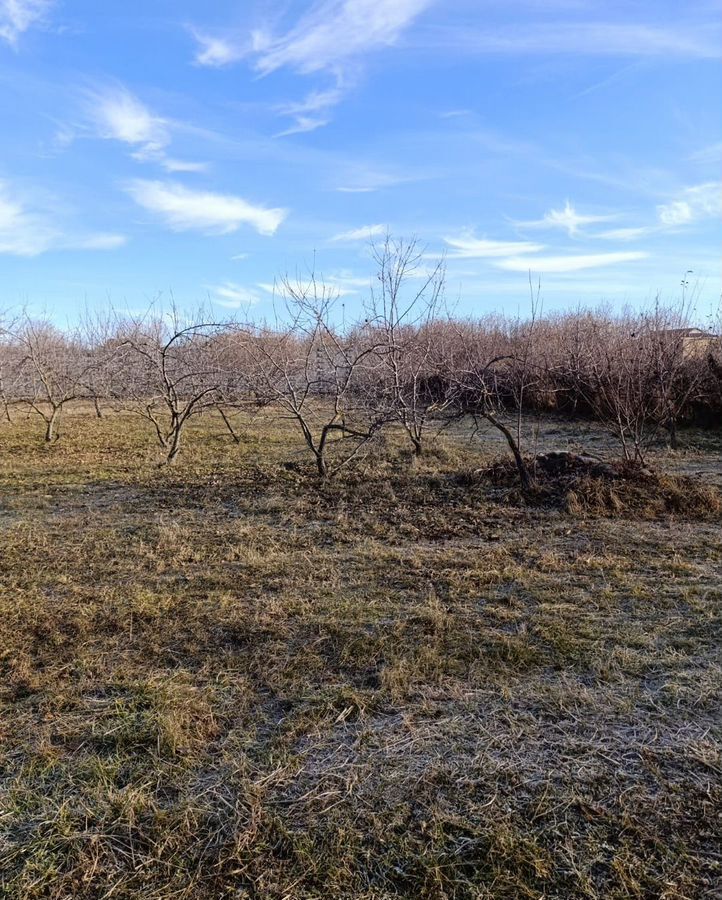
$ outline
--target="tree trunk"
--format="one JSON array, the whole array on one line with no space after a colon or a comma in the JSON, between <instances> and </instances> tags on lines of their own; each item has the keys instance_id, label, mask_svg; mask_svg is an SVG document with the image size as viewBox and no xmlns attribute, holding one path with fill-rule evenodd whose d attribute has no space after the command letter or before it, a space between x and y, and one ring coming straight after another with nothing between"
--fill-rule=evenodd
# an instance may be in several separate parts
<instances>
[{"instance_id":1,"label":"tree trunk","mask_svg":"<svg viewBox=\"0 0 722 900\"><path fill-rule=\"evenodd\" d=\"M61 413L61 407L57 407L53 409L50 417L46 420L45 443L52 443L58 440L59 436L58 429Z\"/></svg>"},{"instance_id":2,"label":"tree trunk","mask_svg":"<svg viewBox=\"0 0 722 900\"><path fill-rule=\"evenodd\" d=\"M227 428L233 439L236 444L240 444L241 440L239 436L236 432L231 422L220 405L217 408Z\"/></svg>"},{"instance_id":3,"label":"tree trunk","mask_svg":"<svg viewBox=\"0 0 722 900\"><path fill-rule=\"evenodd\" d=\"M534 487L534 482L531 476L524 460L515 441L506 437L514 457L520 480L523 492L528 494L532 492Z\"/></svg>"},{"instance_id":4,"label":"tree trunk","mask_svg":"<svg viewBox=\"0 0 722 900\"><path fill-rule=\"evenodd\" d=\"M670 448L673 450L678 450L679 448L678 436L677 427L677 423L675 418L671 418L668 423L667 427L669 432Z\"/></svg>"},{"instance_id":5,"label":"tree trunk","mask_svg":"<svg viewBox=\"0 0 722 900\"><path fill-rule=\"evenodd\" d=\"M172 465L175 461L180 451L182 425L174 429L171 439L166 461L168 465Z\"/></svg>"},{"instance_id":6,"label":"tree trunk","mask_svg":"<svg viewBox=\"0 0 722 900\"><path fill-rule=\"evenodd\" d=\"M535 482L530 473L512 433L502 422L492 415L486 414L485 418L503 434L513 455L523 492L526 494L533 493L535 486Z\"/></svg>"},{"instance_id":7,"label":"tree trunk","mask_svg":"<svg viewBox=\"0 0 722 900\"><path fill-rule=\"evenodd\" d=\"M315 455L316 455L317 472L319 477L323 482L328 476L328 468L323 451L317 451Z\"/></svg>"},{"instance_id":8,"label":"tree trunk","mask_svg":"<svg viewBox=\"0 0 722 900\"><path fill-rule=\"evenodd\" d=\"M322 428L320 438L317 447L313 447L313 443L309 442L315 455L317 467L317 472L320 480L323 481L328 477L328 466L325 453L326 444L330 433L330 426L326 425Z\"/></svg>"},{"instance_id":9,"label":"tree trunk","mask_svg":"<svg viewBox=\"0 0 722 900\"><path fill-rule=\"evenodd\" d=\"M98 419L102 419L103 417L102 411L100 407L99 402L97 397L93 397L93 400L96 416Z\"/></svg>"}]
</instances>

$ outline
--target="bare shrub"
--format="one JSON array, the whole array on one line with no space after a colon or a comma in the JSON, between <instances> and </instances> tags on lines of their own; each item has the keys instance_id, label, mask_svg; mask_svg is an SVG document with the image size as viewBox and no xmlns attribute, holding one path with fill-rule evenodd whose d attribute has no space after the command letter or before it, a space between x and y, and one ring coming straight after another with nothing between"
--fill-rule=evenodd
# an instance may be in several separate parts
<instances>
[{"instance_id":1,"label":"bare shrub","mask_svg":"<svg viewBox=\"0 0 722 900\"><path fill-rule=\"evenodd\" d=\"M643 465L650 448L657 440L661 429L668 431L672 448L678 447L677 431L680 420L689 414L693 403L703 397L704 367L699 354L689 352L689 326L685 310L680 307L663 308L657 303L653 309L636 314L628 312L618 317L595 317L586 319L583 330L577 322L577 335L583 335L583 342L575 341L567 346L566 381L572 384L594 416L617 439L624 460ZM585 351L578 354L580 343Z\"/></svg>"}]
</instances>

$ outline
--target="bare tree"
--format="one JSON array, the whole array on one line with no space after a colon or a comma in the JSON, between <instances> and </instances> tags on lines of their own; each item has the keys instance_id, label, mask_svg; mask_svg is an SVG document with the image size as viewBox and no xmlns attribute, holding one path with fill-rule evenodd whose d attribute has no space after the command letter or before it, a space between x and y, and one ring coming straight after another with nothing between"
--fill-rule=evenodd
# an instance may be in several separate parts
<instances>
[{"instance_id":1,"label":"bare tree","mask_svg":"<svg viewBox=\"0 0 722 900\"><path fill-rule=\"evenodd\" d=\"M33 319L24 313L12 333L13 339L20 353L16 390L20 401L24 403L44 421L45 427L44 437L47 443L54 443L59 437L59 427L63 411L67 404L78 399L87 399L91 392L89 387L93 374L101 365L101 361L79 328L64 334L46 319Z\"/></svg>"},{"instance_id":2,"label":"bare tree","mask_svg":"<svg viewBox=\"0 0 722 900\"><path fill-rule=\"evenodd\" d=\"M260 408L263 404L258 395L258 385L253 384L254 355L250 350L251 343L258 338L256 331L249 326L243 326L235 323L215 338L217 359L219 364L218 391L215 407L225 427L234 443L240 444L242 439L239 430L239 419L246 424Z\"/></svg>"},{"instance_id":3,"label":"bare tree","mask_svg":"<svg viewBox=\"0 0 722 900\"><path fill-rule=\"evenodd\" d=\"M426 271L423 267L423 253L416 239L405 242L387 236L383 244L372 246L377 268L377 287L373 289L367 307L368 328L377 342L377 349L382 365L374 370L378 390L377 403L386 408L388 418L399 423L410 438L415 458L422 455L427 427L443 409L443 400L433 388L438 365L435 342L435 324L444 289L445 269L441 260Z\"/></svg>"},{"instance_id":4,"label":"bare tree","mask_svg":"<svg viewBox=\"0 0 722 900\"><path fill-rule=\"evenodd\" d=\"M705 374L704 356L710 345L707 340L696 344L689 339L691 330L689 311L682 300L678 306L663 309L657 301L652 312L644 315L639 329L645 333L651 370L652 388L657 394L659 404L658 415L661 424L668 432L671 450L679 449L678 425L688 412L692 403L702 396Z\"/></svg>"},{"instance_id":5,"label":"bare tree","mask_svg":"<svg viewBox=\"0 0 722 900\"><path fill-rule=\"evenodd\" d=\"M659 426L664 417L653 366L653 352L655 337L645 320L627 313L617 320L594 321L589 336L589 353L584 374L580 380L586 399L596 418L618 441L624 460L641 465L645 463L648 452L656 437Z\"/></svg>"},{"instance_id":6,"label":"bare tree","mask_svg":"<svg viewBox=\"0 0 722 900\"><path fill-rule=\"evenodd\" d=\"M22 357L16 342L13 337L14 323L0 312L0 402L2 406L2 417L8 424L12 424L12 417L11 410L14 400L17 400L17 388L20 377L21 361Z\"/></svg>"},{"instance_id":7,"label":"bare tree","mask_svg":"<svg viewBox=\"0 0 722 900\"><path fill-rule=\"evenodd\" d=\"M333 476L360 455L385 423L394 423L408 435L414 459L423 454L431 430L468 417L477 433L484 422L498 431L510 449L524 491L534 490L533 469L525 458L523 424L526 412L554 409L595 418L617 439L623 459L642 465L662 432L676 447L678 426L700 412L710 421L719 421L722 409L722 358L714 334L690 328L689 304L613 316L607 309L541 318L537 290L527 320L490 316L478 321L463 321L443 315L444 264L425 267L423 254L416 241L387 240L374 249L378 276L359 320L348 327L338 313L339 295L315 277L282 281L279 295L285 310L273 327L216 322L199 310L190 319L175 309L138 318L99 315L64 333L47 320L21 315L0 325L0 419L9 422L18 406L43 419L47 443L57 441L63 410L74 401L92 402L99 417L104 405L128 409L150 422L168 464L177 459L189 419L214 408L234 442L241 443L239 421L261 408L272 408L295 424L322 480Z\"/></svg>"},{"instance_id":8,"label":"bare tree","mask_svg":"<svg viewBox=\"0 0 722 900\"><path fill-rule=\"evenodd\" d=\"M510 358L505 361L508 372L508 385L516 415L515 444L520 457L523 449L523 428L525 405L531 393L538 389L543 377L543 368L540 364L536 343L539 316L541 311L541 281L535 288L529 271L530 315L524 320L519 316L511 326L509 338L510 348Z\"/></svg>"},{"instance_id":9,"label":"bare tree","mask_svg":"<svg viewBox=\"0 0 722 900\"><path fill-rule=\"evenodd\" d=\"M173 464L179 454L186 425L191 417L217 404L219 395L219 363L217 337L224 332L224 324L207 321L191 323L174 307L167 313L139 319L130 319L117 323L116 344L124 350L126 383L122 387L125 407L146 419L152 424L168 465Z\"/></svg>"},{"instance_id":10,"label":"bare tree","mask_svg":"<svg viewBox=\"0 0 722 900\"><path fill-rule=\"evenodd\" d=\"M343 333L333 322L333 313L339 299L338 293L311 274L307 281L284 279L280 288L286 311L287 325L272 332L258 328L247 346L255 362L249 376L249 389L260 403L273 406L297 425L314 460L318 476L322 481L335 475L355 459L385 421L364 398L358 388L370 381L369 369L378 366L377 345L375 339L367 340L362 328Z\"/></svg>"},{"instance_id":11,"label":"bare tree","mask_svg":"<svg viewBox=\"0 0 722 900\"><path fill-rule=\"evenodd\" d=\"M522 489L526 494L535 491L535 481L524 458L512 424L508 419L511 412L508 408L510 369L516 361L515 356L510 352L507 337L499 326L485 330L476 323L451 322L446 330L445 369L449 393L448 406L458 416L471 418L475 434L479 431L482 422L487 422L503 436L513 457Z\"/></svg>"}]
</instances>

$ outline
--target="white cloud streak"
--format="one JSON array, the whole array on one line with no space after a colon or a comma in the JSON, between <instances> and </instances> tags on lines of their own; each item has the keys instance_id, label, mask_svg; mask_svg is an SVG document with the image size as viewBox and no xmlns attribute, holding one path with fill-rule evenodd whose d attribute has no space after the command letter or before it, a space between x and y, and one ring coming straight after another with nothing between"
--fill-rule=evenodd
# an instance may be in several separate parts
<instances>
[{"instance_id":1,"label":"white cloud streak","mask_svg":"<svg viewBox=\"0 0 722 900\"><path fill-rule=\"evenodd\" d=\"M167 120L156 115L135 96L122 86L118 85L104 90L89 92L88 97L90 113L98 134L102 138L120 141L138 148L137 155L141 158L160 153L171 141Z\"/></svg>"},{"instance_id":2,"label":"white cloud streak","mask_svg":"<svg viewBox=\"0 0 722 900\"><path fill-rule=\"evenodd\" d=\"M286 66L303 73L307 73L335 68L350 59L357 58L375 49L394 45L407 27L431 4L432 0L326 0L317 4L285 35L275 38L257 33L255 37L256 60L255 66L263 75Z\"/></svg>"},{"instance_id":3,"label":"white cloud streak","mask_svg":"<svg viewBox=\"0 0 722 900\"><path fill-rule=\"evenodd\" d=\"M520 254L535 253L544 249L544 245L526 241L500 241L484 239L478 239L471 236L463 236L459 237L445 237L444 240L451 250L448 254L449 259L470 259L507 257L513 254Z\"/></svg>"},{"instance_id":4,"label":"white cloud streak","mask_svg":"<svg viewBox=\"0 0 722 900\"><path fill-rule=\"evenodd\" d=\"M680 23L673 28L665 28L641 23L591 22L561 22L522 24L492 30L438 26L427 30L418 40L421 44L435 48L486 55L565 55L639 57L646 58L659 57L717 59L722 57L721 29L717 21L703 26L690 26Z\"/></svg>"},{"instance_id":5,"label":"white cloud streak","mask_svg":"<svg viewBox=\"0 0 722 900\"><path fill-rule=\"evenodd\" d=\"M665 204L661 204L657 208L658 219L663 226L674 227L690 224L701 219L722 216L722 181L705 183L687 188L679 197Z\"/></svg>"},{"instance_id":6,"label":"white cloud streak","mask_svg":"<svg viewBox=\"0 0 722 900\"><path fill-rule=\"evenodd\" d=\"M235 63L248 54L248 48L229 37L214 36L200 29L189 28L198 45L194 61L196 65L215 68L220 68Z\"/></svg>"},{"instance_id":7,"label":"white cloud streak","mask_svg":"<svg viewBox=\"0 0 722 900\"><path fill-rule=\"evenodd\" d=\"M247 58L258 73L265 76L285 67L302 74L329 72L335 77L335 87L314 91L301 101L284 105L278 112L292 117L295 123L277 136L312 131L329 123L331 109L341 101L355 81L350 75L362 57L373 51L396 44L404 31L434 0L322 0L313 4L308 12L285 34L275 35L258 30L243 38L234 32L214 33L194 28L190 29L198 44L194 62L200 66L222 67Z\"/></svg>"},{"instance_id":8,"label":"white cloud streak","mask_svg":"<svg viewBox=\"0 0 722 900\"><path fill-rule=\"evenodd\" d=\"M127 244L127 238L125 235L110 233L97 233L83 237L77 239L68 246L72 249L95 250L111 250L119 248Z\"/></svg>"},{"instance_id":9,"label":"white cloud streak","mask_svg":"<svg viewBox=\"0 0 722 900\"><path fill-rule=\"evenodd\" d=\"M86 92L85 98L88 114L95 132L99 137L124 143L134 148L131 156L141 162L156 162L169 172L204 172L207 168L207 163L179 160L168 156L166 150L172 139L171 130L174 123L158 115L122 85L118 84Z\"/></svg>"},{"instance_id":10,"label":"white cloud streak","mask_svg":"<svg viewBox=\"0 0 722 900\"><path fill-rule=\"evenodd\" d=\"M329 293L339 298L346 296L358 294L361 289L369 289L371 282L371 277L358 277L347 271L320 276L320 281ZM274 297L286 298L288 295L283 282L276 281L272 282L258 282L256 286L268 294Z\"/></svg>"},{"instance_id":11,"label":"white cloud streak","mask_svg":"<svg viewBox=\"0 0 722 900\"><path fill-rule=\"evenodd\" d=\"M658 205L656 209L656 223L637 227L625 227L604 231L594 236L606 240L634 241L653 235L661 235L671 232L677 232L682 228L707 219L722 217L722 181L712 181L686 188L668 202Z\"/></svg>"},{"instance_id":12,"label":"white cloud streak","mask_svg":"<svg viewBox=\"0 0 722 900\"><path fill-rule=\"evenodd\" d=\"M0 0L0 38L12 46L16 46L20 36L32 26L41 22L52 5L53 0Z\"/></svg>"},{"instance_id":13,"label":"white cloud streak","mask_svg":"<svg viewBox=\"0 0 722 900\"><path fill-rule=\"evenodd\" d=\"M328 124L330 120L330 112L343 99L345 92L340 79L337 86L329 89L312 91L302 101L283 104L277 108L279 113L294 118L295 124L281 132L278 136L283 136L311 131Z\"/></svg>"},{"instance_id":14,"label":"white cloud streak","mask_svg":"<svg viewBox=\"0 0 722 900\"><path fill-rule=\"evenodd\" d=\"M364 241L385 235L388 230L388 226L381 224L376 224L372 225L367 225L340 233L329 239L334 242L351 242Z\"/></svg>"},{"instance_id":15,"label":"white cloud streak","mask_svg":"<svg viewBox=\"0 0 722 900\"><path fill-rule=\"evenodd\" d=\"M713 165L718 165L722 164L722 141L702 148L691 155L690 158L693 162L704 165L708 164Z\"/></svg>"},{"instance_id":16,"label":"white cloud streak","mask_svg":"<svg viewBox=\"0 0 722 900\"><path fill-rule=\"evenodd\" d=\"M262 235L273 235L287 215L287 210L254 205L237 196L189 189L177 183L136 179L127 186L127 191L139 206L159 216L174 231L197 230L207 234L227 234L235 231L242 225L249 225Z\"/></svg>"},{"instance_id":17,"label":"white cloud streak","mask_svg":"<svg viewBox=\"0 0 722 900\"><path fill-rule=\"evenodd\" d=\"M633 241L638 240L656 233L659 233L660 229L658 226L642 226L638 227L625 227L604 231L594 236L606 240Z\"/></svg>"},{"instance_id":18,"label":"white cloud streak","mask_svg":"<svg viewBox=\"0 0 722 900\"><path fill-rule=\"evenodd\" d=\"M164 157L161 161L161 165L167 171L173 173L203 173L207 171L209 167L208 163L187 161Z\"/></svg>"},{"instance_id":19,"label":"white cloud streak","mask_svg":"<svg viewBox=\"0 0 722 900\"><path fill-rule=\"evenodd\" d=\"M259 302L260 298L257 292L232 282L224 282L222 284L208 287L210 298L214 303L227 308L236 309L253 305Z\"/></svg>"},{"instance_id":20,"label":"white cloud streak","mask_svg":"<svg viewBox=\"0 0 722 900\"><path fill-rule=\"evenodd\" d=\"M410 170L408 166L396 171L383 171L361 166L351 168L343 177L344 183L338 185L335 190L342 193L369 193L406 184L424 180L430 177L428 172Z\"/></svg>"},{"instance_id":21,"label":"white cloud streak","mask_svg":"<svg viewBox=\"0 0 722 900\"><path fill-rule=\"evenodd\" d=\"M516 223L520 226L527 228L559 228L563 230L571 237L577 236L580 232L582 227L591 224L614 220L616 216L604 215L580 215L568 199L563 209L551 209L539 220Z\"/></svg>"},{"instance_id":22,"label":"white cloud streak","mask_svg":"<svg viewBox=\"0 0 722 900\"><path fill-rule=\"evenodd\" d=\"M639 251L578 255L513 257L500 260L494 264L501 269L514 272L526 272L530 270L535 273L568 273L614 265L645 259L649 254Z\"/></svg>"},{"instance_id":23,"label":"white cloud streak","mask_svg":"<svg viewBox=\"0 0 722 900\"><path fill-rule=\"evenodd\" d=\"M7 182L0 181L0 254L24 257L33 257L50 251L67 250L113 250L125 244L128 240L124 235L104 233L73 233L73 229L59 219L57 211L34 208L13 191Z\"/></svg>"}]
</instances>

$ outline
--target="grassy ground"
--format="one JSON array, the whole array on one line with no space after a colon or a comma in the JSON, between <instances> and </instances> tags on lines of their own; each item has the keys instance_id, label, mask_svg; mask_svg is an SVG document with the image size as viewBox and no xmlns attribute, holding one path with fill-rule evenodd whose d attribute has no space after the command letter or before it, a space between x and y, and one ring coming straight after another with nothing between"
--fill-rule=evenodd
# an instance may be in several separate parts
<instances>
[{"instance_id":1,"label":"grassy ground","mask_svg":"<svg viewBox=\"0 0 722 900\"><path fill-rule=\"evenodd\" d=\"M0 896L10 898L577 898L713 898L722 883L720 760L720 601L722 597L722 526L714 517L587 517L552 508L526 506L483 478L459 477L498 452L496 442L470 444L452 433L412 471L399 444L319 493L291 430L260 421L246 428L237 447L214 419L197 422L176 468L158 469L150 434L133 418L68 416L62 441L46 450L36 421L0 427ZM706 435L696 450L655 461L671 468L719 472L720 436ZM560 422L534 427L540 448L601 440Z\"/></svg>"}]
</instances>

